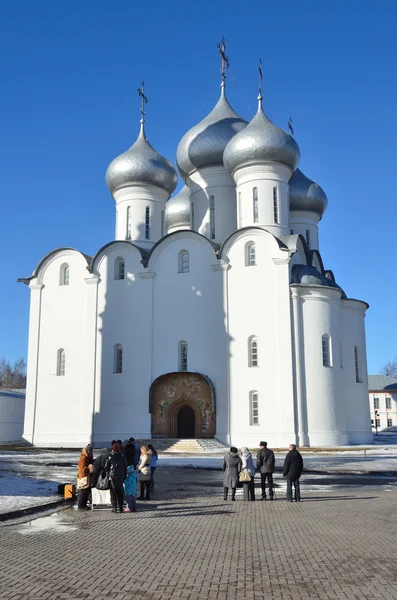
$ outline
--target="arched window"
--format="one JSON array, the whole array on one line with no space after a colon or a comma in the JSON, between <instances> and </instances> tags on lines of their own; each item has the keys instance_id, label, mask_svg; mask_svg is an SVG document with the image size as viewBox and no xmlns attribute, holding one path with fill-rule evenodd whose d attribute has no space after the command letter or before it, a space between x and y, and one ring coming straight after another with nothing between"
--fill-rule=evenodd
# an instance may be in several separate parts
<instances>
[{"instance_id":1,"label":"arched window","mask_svg":"<svg viewBox=\"0 0 397 600\"><path fill-rule=\"evenodd\" d=\"M274 219L274 223L277 224L278 224L279 220L278 209L278 192L277 187L273 187L273 203Z\"/></svg>"},{"instance_id":2,"label":"arched window","mask_svg":"<svg viewBox=\"0 0 397 600\"><path fill-rule=\"evenodd\" d=\"M70 269L68 264L64 263L60 268L60 285L69 285L69 279Z\"/></svg>"},{"instance_id":3,"label":"arched window","mask_svg":"<svg viewBox=\"0 0 397 600\"><path fill-rule=\"evenodd\" d=\"M258 202L258 191L256 187L254 187L253 190L253 222L256 223L259 221Z\"/></svg>"},{"instance_id":4,"label":"arched window","mask_svg":"<svg viewBox=\"0 0 397 600\"><path fill-rule=\"evenodd\" d=\"M164 231L164 210L162 210L161 213L161 237L163 237L165 232Z\"/></svg>"},{"instance_id":5,"label":"arched window","mask_svg":"<svg viewBox=\"0 0 397 600\"><path fill-rule=\"evenodd\" d=\"M131 208L129 205L127 208L126 227L126 239L129 240L131 239Z\"/></svg>"},{"instance_id":6,"label":"arched window","mask_svg":"<svg viewBox=\"0 0 397 600\"><path fill-rule=\"evenodd\" d=\"M258 367L258 342L257 337L253 336L251 336L248 341L248 363L249 367Z\"/></svg>"},{"instance_id":7,"label":"arched window","mask_svg":"<svg viewBox=\"0 0 397 600\"><path fill-rule=\"evenodd\" d=\"M117 343L114 347L114 363L113 372L116 374L120 374L122 373L123 363L123 350L122 345L118 344Z\"/></svg>"},{"instance_id":8,"label":"arched window","mask_svg":"<svg viewBox=\"0 0 397 600\"><path fill-rule=\"evenodd\" d=\"M66 357L65 350L61 348L61 349L58 350L57 355L57 376L65 376L66 364Z\"/></svg>"},{"instance_id":9,"label":"arched window","mask_svg":"<svg viewBox=\"0 0 397 600\"><path fill-rule=\"evenodd\" d=\"M187 352L188 350L186 341L180 341L179 344L179 371L187 371L188 367L188 356Z\"/></svg>"},{"instance_id":10,"label":"arched window","mask_svg":"<svg viewBox=\"0 0 397 600\"><path fill-rule=\"evenodd\" d=\"M191 230L194 230L195 216L194 206L194 202L191 202Z\"/></svg>"},{"instance_id":11,"label":"arched window","mask_svg":"<svg viewBox=\"0 0 397 600\"><path fill-rule=\"evenodd\" d=\"M115 264L114 279L117 280L121 280L125 278L125 262L123 258L119 257L115 259Z\"/></svg>"},{"instance_id":12,"label":"arched window","mask_svg":"<svg viewBox=\"0 0 397 600\"><path fill-rule=\"evenodd\" d=\"M145 216L145 239L149 240L150 238L150 207L148 206L146 207Z\"/></svg>"},{"instance_id":13,"label":"arched window","mask_svg":"<svg viewBox=\"0 0 397 600\"><path fill-rule=\"evenodd\" d=\"M245 265L248 266L255 266L256 264L256 247L254 242L248 242L245 247Z\"/></svg>"},{"instance_id":14,"label":"arched window","mask_svg":"<svg viewBox=\"0 0 397 600\"><path fill-rule=\"evenodd\" d=\"M360 383L360 370L359 359L358 346L354 346L354 356L355 370L355 374L356 382L359 383Z\"/></svg>"},{"instance_id":15,"label":"arched window","mask_svg":"<svg viewBox=\"0 0 397 600\"><path fill-rule=\"evenodd\" d=\"M239 192L238 195L238 216L239 228L243 227L242 226L242 205L241 196L241 192Z\"/></svg>"},{"instance_id":16,"label":"arched window","mask_svg":"<svg viewBox=\"0 0 397 600\"><path fill-rule=\"evenodd\" d=\"M305 236L306 238L306 243L309 249L310 249L311 242L310 237L310 230L308 229L307 228Z\"/></svg>"},{"instance_id":17,"label":"arched window","mask_svg":"<svg viewBox=\"0 0 397 600\"><path fill-rule=\"evenodd\" d=\"M214 197L212 194L209 199L210 220L210 239L215 239L215 204Z\"/></svg>"},{"instance_id":18,"label":"arched window","mask_svg":"<svg viewBox=\"0 0 397 600\"><path fill-rule=\"evenodd\" d=\"M249 393L249 397L250 419L250 425L259 425L259 399L258 392L256 391L252 391Z\"/></svg>"},{"instance_id":19,"label":"arched window","mask_svg":"<svg viewBox=\"0 0 397 600\"><path fill-rule=\"evenodd\" d=\"M326 367L331 367L332 365L331 354L331 346L330 337L327 333L322 336L322 358L323 366Z\"/></svg>"},{"instance_id":20,"label":"arched window","mask_svg":"<svg viewBox=\"0 0 397 600\"><path fill-rule=\"evenodd\" d=\"M179 252L178 259L178 272L181 273L185 273L189 272L189 252L186 250L182 250Z\"/></svg>"}]
</instances>

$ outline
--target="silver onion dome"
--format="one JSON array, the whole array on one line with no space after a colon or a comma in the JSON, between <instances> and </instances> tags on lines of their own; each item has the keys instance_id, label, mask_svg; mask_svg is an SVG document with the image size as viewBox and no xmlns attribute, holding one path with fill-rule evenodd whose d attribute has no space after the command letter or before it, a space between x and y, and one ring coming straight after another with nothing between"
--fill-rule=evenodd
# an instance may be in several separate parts
<instances>
[{"instance_id":1,"label":"silver onion dome","mask_svg":"<svg viewBox=\"0 0 397 600\"><path fill-rule=\"evenodd\" d=\"M262 96L258 95L258 111L252 120L245 129L236 135L227 145L224 152L224 165L232 174L237 168L252 164L271 161L272 162L278 162L286 165L294 171L300 159L300 153L299 148L293 137L283 130L275 126L264 113L262 106Z\"/></svg>"},{"instance_id":2,"label":"silver onion dome","mask_svg":"<svg viewBox=\"0 0 397 600\"><path fill-rule=\"evenodd\" d=\"M196 170L202 168L209 166L223 165L223 152L229 140L247 126L247 122L236 113L230 105L225 95L225 85L223 81L221 88L221 95L213 110L201 122L196 125L185 134L178 145L176 157L177 165L180 173L184 179Z\"/></svg>"},{"instance_id":3,"label":"silver onion dome","mask_svg":"<svg viewBox=\"0 0 397 600\"><path fill-rule=\"evenodd\" d=\"M190 229L190 189L185 185L175 196L167 201L165 211L165 229L167 233L172 228L179 227L181 228Z\"/></svg>"},{"instance_id":4,"label":"silver onion dome","mask_svg":"<svg viewBox=\"0 0 397 600\"><path fill-rule=\"evenodd\" d=\"M303 174L300 169L296 169L289 182L289 189L290 211L308 211L317 213L321 218L326 209L328 202L326 194L321 187Z\"/></svg>"},{"instance_id":5,"label":"silver onion dome","mask_svg":"<svg viewBox=\"0 0 397 600\"><path fill-rule=\"evenodd\" d=\"M136 184L150 184L161 188L165 190L170 194L175 190L177 183L177 174L171 162L156 152L149 143L146 138L143 120L141 124L140 132L137 139L129 149L115 158L110 164L106 173L106 184L112 194L121 188Z\"/></svg>"}]
</instances>

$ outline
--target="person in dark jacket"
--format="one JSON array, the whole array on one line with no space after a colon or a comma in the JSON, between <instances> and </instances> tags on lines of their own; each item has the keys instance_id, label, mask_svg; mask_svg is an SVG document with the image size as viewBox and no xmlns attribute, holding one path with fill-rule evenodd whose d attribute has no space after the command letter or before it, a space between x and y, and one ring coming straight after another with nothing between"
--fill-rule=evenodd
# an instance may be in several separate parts
<instances>
[{"instance_id":1,"label":"person in dark jacket","mask_svg":"<svg viewBox=\"0 0 397 600\"><path fill-rule=\"evenodd\" d=\"M261 477L261 491L262 489L261 501L266 500L266 480L268 481L269 491L269 497L272 502L274 498L273 475L275 468L275 459L274 452L267 448L267 442L261 441L259 445L260 449L257 455L257 468L260 473Z\"/></svg>"},{"instance_id":2,"label":"person in dark jacket","mask_svg":"<svg viewBox=\"0 0 397 600\"><path fill-rule=\"evenodd\" d=\"M127 465L127 467L133 465L135 468L135 462L136 462L135 458L136 454L136 447L134 442L134 438L130 438L126 443L124 446L124 455L126 459Z\"/></svg>"},{"instance_id":3,"label":"person in dark jacket","mask_svg":"<svg viewBox=\"0 0 397 600\"><path fill-rule=\"evenodd\" d=\"M224 473L224 478L223 482L224 488L224 500L227 500L228 494L228 489L231 488L232 492L231 500L235 502L235 496L236 492L237 484L239 480L239 473L241 472L242 462L238 452L237 448L231 447L229 453L225 455L222 466Z\"/></svg>"},{"instance_id":4,"label":"person in dark jacket","mask_svg":"<svg viewBox=\"0 0 397 600\"><path fill-rule=\"evenodd\" d=\"M291 444L289 447L289 451L285 459L284 465L283 474L287 479L287 499L293 502L292 486L295 490L295 501L300 502L300 485L299 480L303 470L303 460L301 455L297 449L295 444Z\"/></svg>"},{"instance_id":5,"label":"person in dark jacket","mask_svg":"<svg viewBox=\"0 0 397 600\"><path fill-rule=\"evenodd\" d=\"M108 458L104 471L109 473L110 491L113 512L117 512L117 506L121 514L123 512L124 498L124 487L123 485L127 475L127 466L125 458L121 453L120 445L116 442L112 446L112 450L111 454Z\"/></svg>"},{"instance_id":6,"label":"person in dark jacket","mask_svg":"<svg viewBox=\"0 0 397 600\"><path fill-rule=\"evenodd\" d=\"M110 454L109 448L106 448L101 450L100 454L94 459L93 463L92 486L94 488L96 487L98 479L100 474L104 469Z\"/></svg>"}]
</instances>

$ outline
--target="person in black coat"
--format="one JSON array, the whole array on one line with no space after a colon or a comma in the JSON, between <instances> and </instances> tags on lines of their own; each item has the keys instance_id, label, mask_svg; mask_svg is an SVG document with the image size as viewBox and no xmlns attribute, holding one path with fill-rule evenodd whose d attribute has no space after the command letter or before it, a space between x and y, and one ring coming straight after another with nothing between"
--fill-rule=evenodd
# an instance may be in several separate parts
<instances>
[{"instance_id":1,"label":"person in black coat","mask_svg":"<svg viewBox=\"0 0 397 600\"><path fill-rule=\"evenodd\" d=\"M124 446L124 455L127 463L127 467L133 465L136 467L136 459L135 461L136 453L136 447L134 442L134 438L130 438L126 443Z\"/></svg>"},{"instance_id":2,"label":"person in black coat","mask_svg":"<svg viewBox=\"0 0 397 600\"><path fill-rule=\"evenodd\" d=\"M295 501L300 502L300 485L299 480L303 470L303 460L301 455L297 449L295 444L291 444L289 447L289 451L285 459L284 465L283 474L287 479L287 499L292 502L293 501L292 486L295 490Z\"/></svg>"},{"instance_id":3,"label":"person in black coat","mask_svg":"<svg viewBox=\"0 0 397 600\"><path fill-rule=\"evenodd\" d=\"M262 491L261 500L266 500L266 479L268 480L269 492L269 497L272 502L274 497L273 484L273 475L275 468L275 459L274 452L267 448L267 442L261 440L260 445L260 449L257 455L257 469L259 470L261 477L261 487Z\"/></svg>"},{"instance_id":4,"label":"person in black coat","mask_svg":"<svg viewBox=\"0 0 397 600\"><path fill-rule=\"evenodd\" d=\"M110 454L110 451L106 448L100 451L102 452L94 459L93 464L92 487L95 488L100 474L104 469Z\"/></svg>"},{"instance_id":5,"label":"person in black coat","mask_svg":"<svg viewBox=\"0 0 397 600\"><path fill-rule=\"evenodd\" d=\"M109 472L110 492L113 512L117 512L117 506L121 514L123 512L124 498L124 489L123 485L127 475L127 466L125 458L121 453L120 444L116 442L112 444L112 451L110 456L109 456L104 469L105 473Z\"/></svg>"}]
</instances>

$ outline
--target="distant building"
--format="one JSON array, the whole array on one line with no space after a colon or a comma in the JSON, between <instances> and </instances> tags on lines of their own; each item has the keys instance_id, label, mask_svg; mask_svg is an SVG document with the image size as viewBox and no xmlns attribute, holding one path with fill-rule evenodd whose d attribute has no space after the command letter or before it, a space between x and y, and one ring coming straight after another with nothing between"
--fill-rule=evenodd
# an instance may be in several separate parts
<instances>
[{"instance_id":1,"label":"distant building","mask_svg":"<svg viewBox=\"0 0 397 600\"><path fill-rule=\"evenodd\" d=\"M368 375L369 393L369 398L371 421L373 428L377 427L380 431L397 425L397 378L384 375Z\"/></svg>"},{"instance_id":2,"label":"distant building","mask_svg":"<svg viewBox=\"0 0 397 600\"><path fill-rule=\"evenodd\" d=\"M22 437L24 421L25 401L25 390L0 390L0 443L9 442L20 441Z\"/></svg>"}]
</instances>

